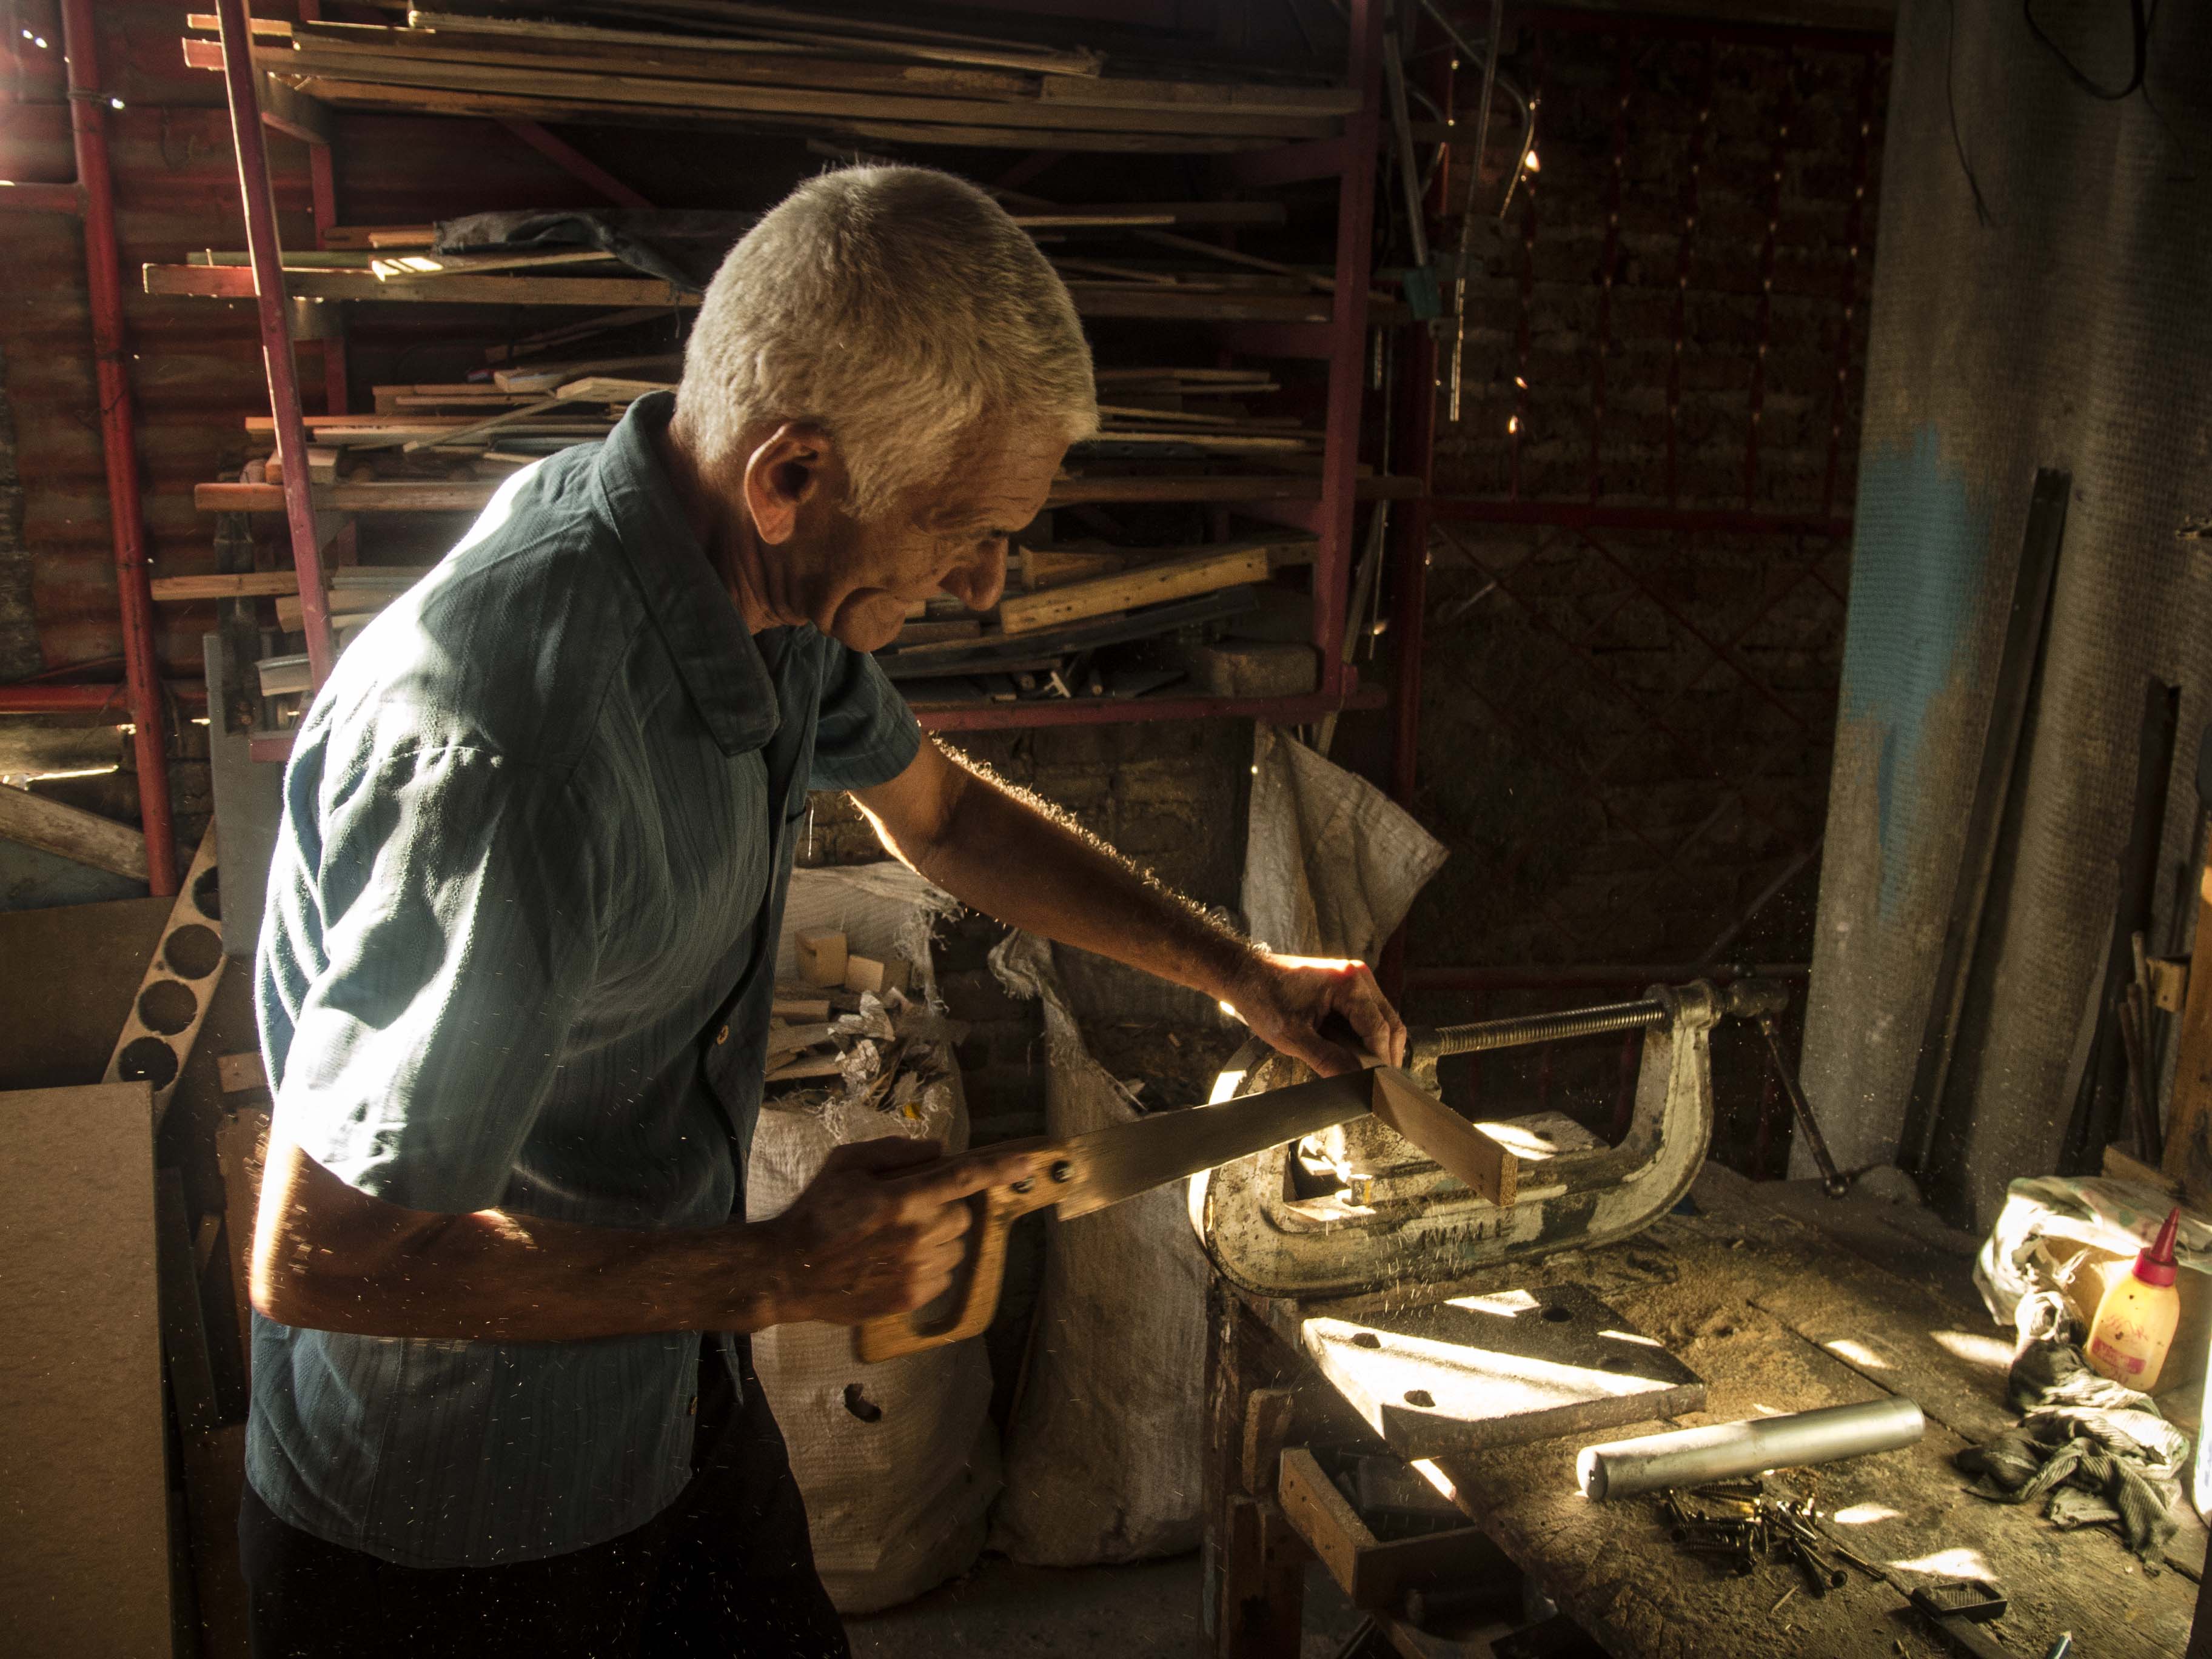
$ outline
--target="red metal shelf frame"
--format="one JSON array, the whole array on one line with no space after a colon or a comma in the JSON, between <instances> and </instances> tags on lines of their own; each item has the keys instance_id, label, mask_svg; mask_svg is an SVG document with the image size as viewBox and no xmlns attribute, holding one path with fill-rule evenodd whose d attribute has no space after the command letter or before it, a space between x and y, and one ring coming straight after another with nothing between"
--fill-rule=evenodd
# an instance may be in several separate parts
<instances>
[{"instance_id":1,"label":"red metal shelf frame","mask_svg":"<svg viewBox=\"0 0 2212 1659\"><path fill-rule=\"evenodd\" d=\"M1335 178L1340 181L1331 319L1326 325L1224 331L1232 343L1254 352L1322 358L1328 366L1321 498L1316 509L1297 516L1316 532L1313 641L1321 666L1317 690L1304 696L1272 699L1171 698L1028 702L923 711L924 726L951 731L1229 716L1304 722L1349 708L1381 706L1376 692L1363 692L1342 648L1352 551L1367 348L1366 295L1370 284L1376 161L1381 138L1381 58L1385 0L1350 0L1346 84L1359 90L1360 104L1340 137L1226 157L1228 176L1248 187ZM258 92L259 78L251 62L246 0L218 0L222 46L280 460L313 685L320 686L334 658L305 451L305 440ZM524 141L619 204L637 205L645 198L534 122L507 123ZM328 137L288 128L308 141L318 233L335 219ZM343 343L328 342L334 410L345 388ZM256 758L273 757L289 744L269 735L254 740ZM1422 384L1433 379L1433 344L1428 345ZM1426 475L1426 422L1417 452ZM302 15L314 14L314 0L302 0Z\"/></svg>"}]
</instances>

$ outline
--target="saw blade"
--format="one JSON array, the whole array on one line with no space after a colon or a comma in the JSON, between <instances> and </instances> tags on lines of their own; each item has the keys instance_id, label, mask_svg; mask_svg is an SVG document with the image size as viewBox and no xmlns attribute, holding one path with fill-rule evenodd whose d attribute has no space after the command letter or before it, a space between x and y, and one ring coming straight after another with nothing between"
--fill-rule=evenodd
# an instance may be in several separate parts
<instances>
[{"instance_id":1,"label":"saw blade","mask_svg":"<svg viewBox=\"0 0 2212 1659\"><path fill-rule=\"evenodd\" d=\"M1062 1145L1068 1172L1055 1205L1063 1219L1086 1214L1176 1180L1358 1118L1370 1111L1374 1084L1364 1072L1235 1098L1216 1104L1162 1112L1071 1138Z\"/></svg>"}]
</instances>

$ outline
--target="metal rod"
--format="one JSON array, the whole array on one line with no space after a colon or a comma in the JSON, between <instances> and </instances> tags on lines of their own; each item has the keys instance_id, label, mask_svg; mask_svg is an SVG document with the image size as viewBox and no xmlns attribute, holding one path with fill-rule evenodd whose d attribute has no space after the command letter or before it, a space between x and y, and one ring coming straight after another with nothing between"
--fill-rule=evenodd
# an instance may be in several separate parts
<instances>
[{"instance_id":1,"label":"metal rod","mask_svg":"<svg viewBox=\"0 0 2212 1659\"><path fill-rule=\"evenodd\" d=\"M1770 1014L1759 1021L1776 1073L1790 1103L1794 1115L1820 1172L1824 1191L1831 1198L1841 1198L1848 1189L1848 1181L1839 1173L1793 1066L1789 1062L1782 1045L1778 1021Z\"/></svg>"},{"instance_id":2,"label":"metal rod","mask_svg":"<svg viewBox=\"0 0 2212 1659\"><path fill-rule=\"evenodd\" d=\"M252 64L246 0L217 0L226 85L240 173L240 188L278 457L284 473L283 491L297 575L312 684L319 688L329 676L335 654L315 525L306 435L292 344L270 169L258 98L258 71Z\"/></svg>"},{"instance_id":3,"label":"metal rod","mask_svg":"<svg viewBox=\"0 0 2212 1659\"><path fill-rule=\"evenodd\" d=\"M1407 983L1415 991L1471 994L1490 991L1621 988L1685 982L1702 977L1723 984L1740 976L1802 981L1810 975L1806 963L1759 963L1743 971L1686 963L1651 963L1588 964L1553 967L1485 966L1431 966L1408 969Z\"/></svg>"},{"instance_id":4,"label":"metal rod","mask_svg":"<svg viewBox=\"0 0 2212 1659\"><path fill-rule=\"evenodd\" d=\"M1585 1498L1602 1501L1669 1487L1688 1487L1765 1470L1821 1463L1913 1444L1924 1434L1924 1420L1919 1406L1906 1398L1891 1397L1877 1401L1740 1422L1715 1425L1583 1448L1577 1457L1577 1476Z\"/></svg>"},{"instance_id":5,"label":"metal rod","mask_svg":"<svg viewBox=\"0 0 2212 1659\"><path fill-rule=\"evenodd\" d=\"M1423 1060L1562 1041L1582 1036L1662 1025L1671 1018L1665 1005L1656 1000L1641 1000L1542 1014L1515 1017L1436 1028L1416 1039Z\"/></svg>"},{"instance_id":6,"label":"metal rod","mask_svg":"<svg viewBox=\"0 0 2212 1659\"><path fill-rule=\"evenodd\" d=\"M104 124L108 98L100 85L92 0L63 0L61 16L73 141L82 209L89 310L115 570L149 891L158 897L175 895L179 880L143 513L139 490L134 410L129 379L112 182Z\"/></svg>"}]
</instances>

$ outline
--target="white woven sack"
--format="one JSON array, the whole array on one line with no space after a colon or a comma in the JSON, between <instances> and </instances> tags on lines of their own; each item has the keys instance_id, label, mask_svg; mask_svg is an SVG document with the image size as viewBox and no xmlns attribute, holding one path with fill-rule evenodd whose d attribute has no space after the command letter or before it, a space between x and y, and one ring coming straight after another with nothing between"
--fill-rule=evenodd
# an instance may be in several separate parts
<instances>
[{"instance_id":1,"label":"white woven sack","mask_svg":"<svg viewBox=\"0 0 2212 1659\"><path fill-rule=\"evenodd\" d=\"M840 1612L857 1614L904 1601L968 1570L983 1547L986 1512L1000 1484L997 1437L988 1415L992 1385L982 1344L973 1340L870 1365L857 1360L849 1328L797 1323L761 1332L753 1340L756 1370L788 1445L793 1470L805 1499L817 1571ZM939 1137L951 1151L965 1147L969 1126L963 1097L948 1055L949 1081L924 1091L918 1121L842 1106L762 1112L748 1163L746 1217L756 1221L782 1212L811 1181L836 1146L891 1132ZM802 928L842 927L853 949L871 956L902 955L913 962L918 994L934 997L926 942L929 925L952 901L900 866L795 872L787 906L783 974L791 975L790 933Z\"/></svg>"},{"instance_id":2,"label":"white woven sack","mask_svg":"<svg viewBox=\"0 0 2212 1659\"><path fill-rule=\"evenodd\" d=\"M1206 1262L1183 1212L1183 1187L1176 1183L1053 1228L1024 1383L1008 1438L1006 1486L993 1519L992 1546L1025 1564L1060 1566L1133 1561L1186 1552L1199 1541ZM1048 1132L1058 1138L1134 1120L1139 1115L1113 1079L1089 1056L1047 945L1032 936L1015 933L994 953L993 966L1010 988L1042 998L1048 1037Z\"/></svg>"}]
</instances>

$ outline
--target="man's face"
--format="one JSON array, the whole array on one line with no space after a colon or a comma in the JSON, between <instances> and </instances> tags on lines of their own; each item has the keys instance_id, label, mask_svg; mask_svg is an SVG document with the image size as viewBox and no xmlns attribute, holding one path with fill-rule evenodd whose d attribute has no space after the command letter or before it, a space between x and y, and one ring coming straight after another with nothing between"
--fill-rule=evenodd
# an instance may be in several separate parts
<instances>
[{"instance_id":1,"label":"man's face","mask_svg":"<svg viewBox=\"0 0 2212 1659\"><path fill-rule=\"evenodd\" d=\"M861 522L825 501L812 514L802 515L802 534L815 532L817 585L806 607L822 630L854 650L872 651L894 641L911 605L944 590L978 612L995 605L1004 583L1009 541L1042 512L1066 447L1055 434L1014 430L998 433L966 451L952 475L933 486L912 492L881 518Z\"/></svg>"}]
</instances>

